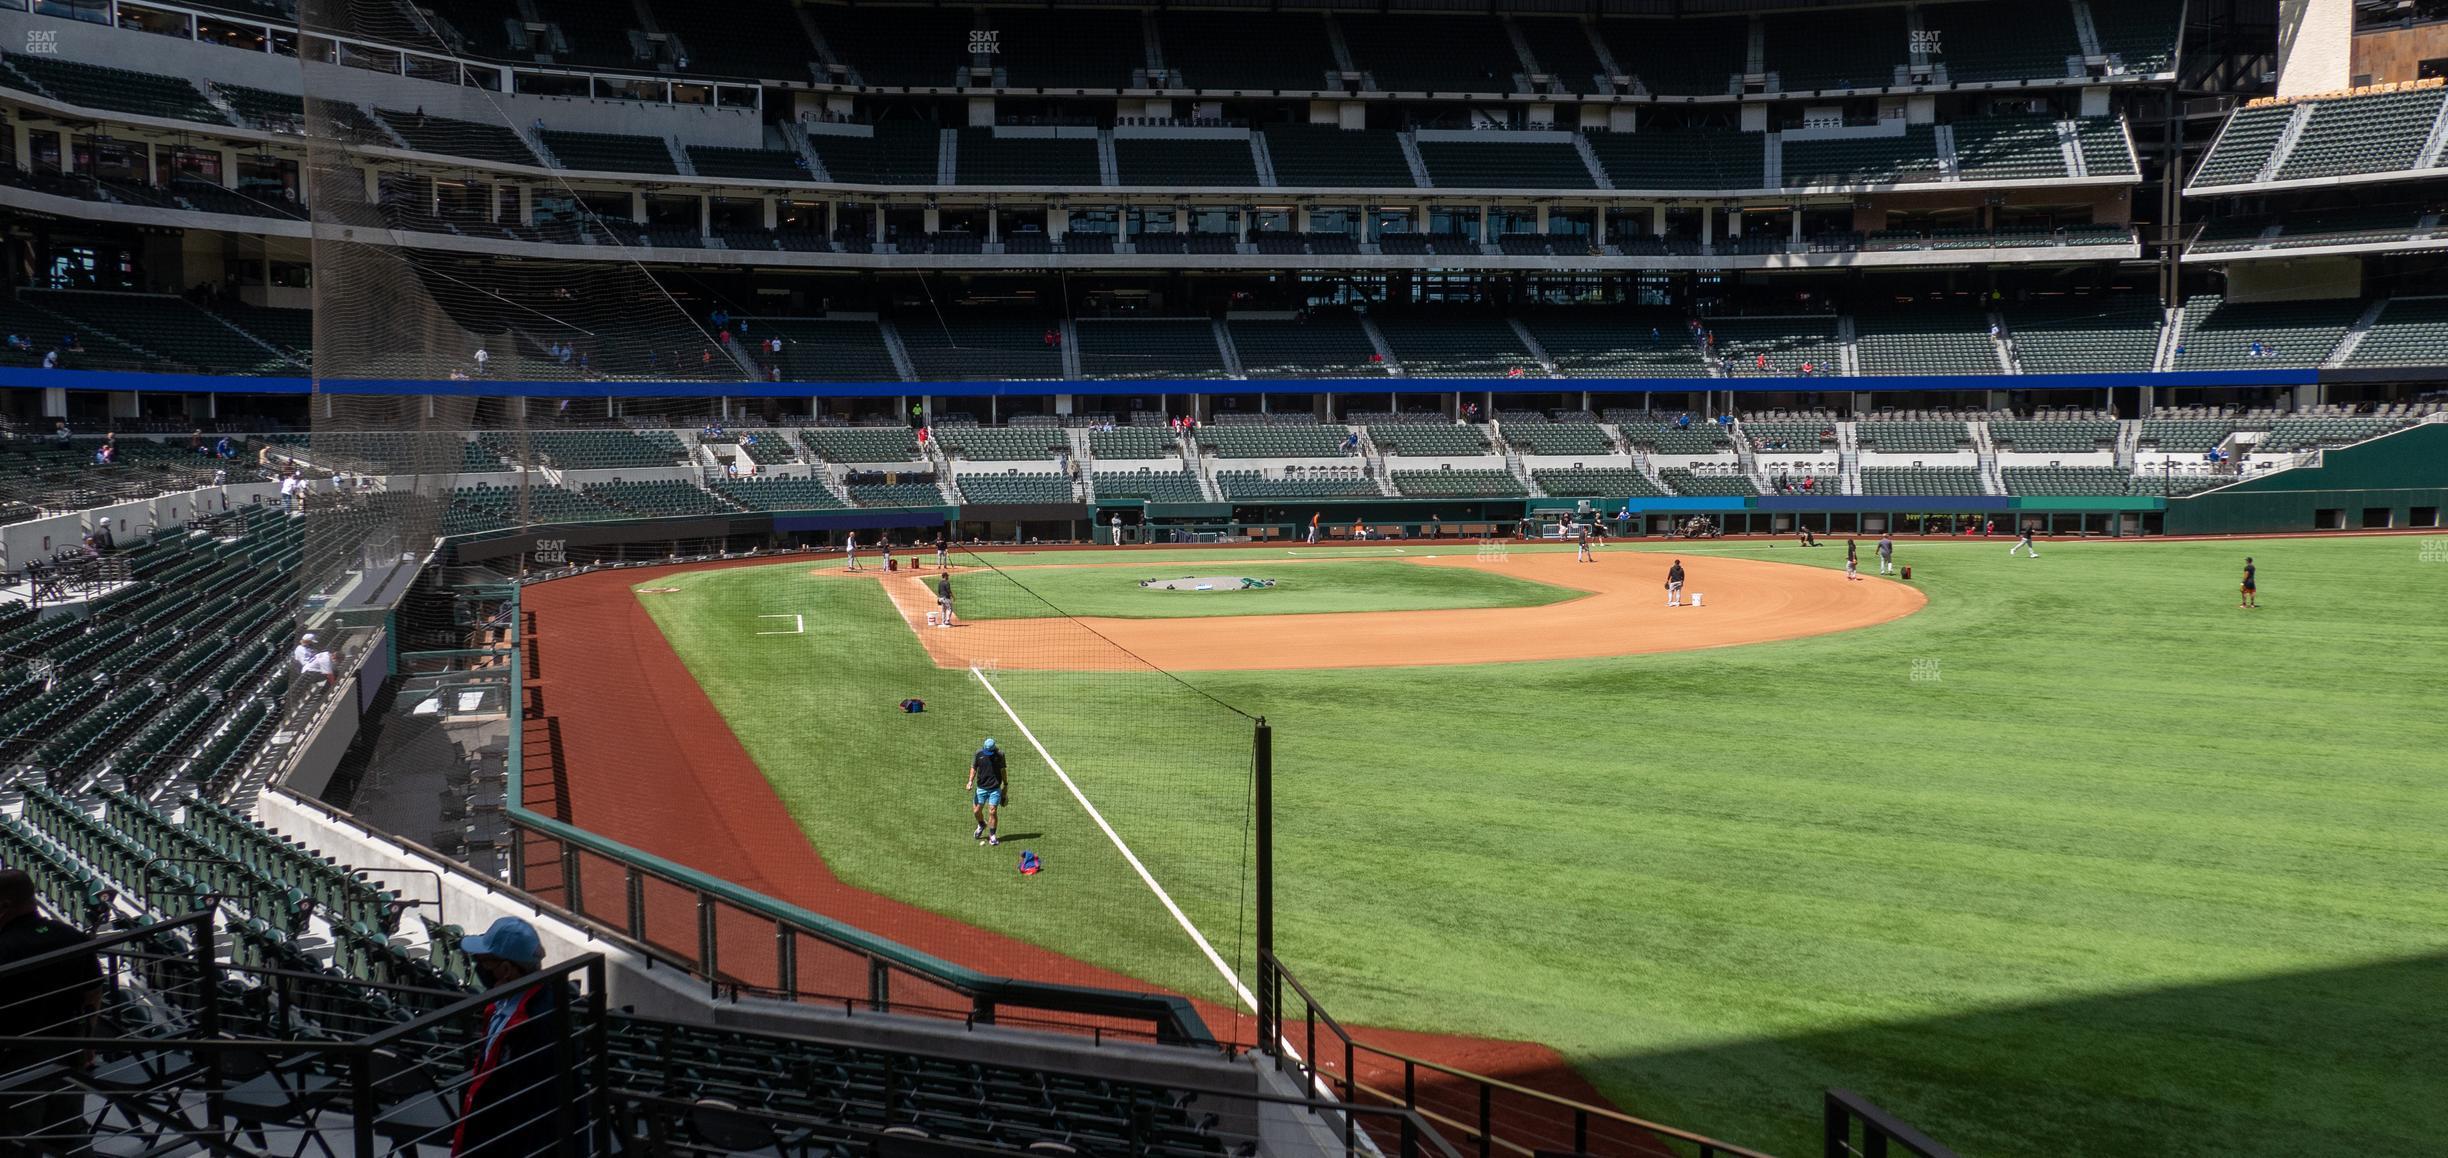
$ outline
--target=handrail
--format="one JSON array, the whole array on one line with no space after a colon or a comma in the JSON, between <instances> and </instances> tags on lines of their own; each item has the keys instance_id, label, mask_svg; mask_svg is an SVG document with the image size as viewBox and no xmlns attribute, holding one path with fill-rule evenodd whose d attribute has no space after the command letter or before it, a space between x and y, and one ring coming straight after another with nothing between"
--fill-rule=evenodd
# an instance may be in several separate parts
<instances>
[{"instance_id":1,"label":"handrail","mask_svg":"<svg viewBox=\"0 0 2448 1158\"><path fill-rule=\"evenodd\" d=\"M1891 1142L1922 1158L1958 1158L1955 1152L1851 1090L1832 1088L1826 1091L1823 1104L1824 1158L1853 1158L1855 1154L1885 1155ZM1858 1151L1851 1146L1851 1123L1857 1120L1863 1124L1864 1146Z\"/></svg>"},{"instance_id":2,"label":"handrail","mask_svg":"<svg viewBox=\"0 0 2448 1158\"><path fill-rule=\"evenodd\" d=\"M1000 1004L1155 1022L1159 1040L1206 1046L1222 1046L1187 999L1175 995L1033 981L983 973L691 868L527 808L524 803L524 728L515 726L508 730L506 812L516 825L607 858L627 868L728 903L839 948L901 968L972 998L982 1015ZM525 656L519 625L522 590L514 584L507 591L513 635L509 669L512 685L523 689Z\"/></svg>"},{"instance_id":3,"label":"handrail","mask_svg":"<svg viewBox=\"0 0 2448 1158\"><path fill-rule=\"evenodd\" d=\"M1609 1122L1696 1145L1704 1154L1721 1154L1739 1158L1773 1158L1763 1152L1599 1106L1358 1041L1324 1009L1311 992L1271 953L1260 953L1261 992L1274 1006L1278 1036L1288 1037L1273 979L1289 985L1305 1004L1311 1018L1326 1025L1344 1047L1347 1060L1344 1078L1347 1103L1355 1087L1389 1099L1393 1096L1360 1083L1349 1059L1359 1052L1401 1063L1407 1072L1403 1096L1408 1102L1413 1096L1409 1072L1423 1069L1460 1080L1478 1089L1482 1120L1476 1132L1489 1138L1490 1095L1498 1092L1572 1112L1576 1149L1585 1148L1589 1121ZM1318 1080L1314 1033L1304 1064L1312 1081ZM1283 1055L1269 1043L1281 1069ZM1471 1129L1468 1123L1454 1122L1460 1128ZM1525 1154L1541 1148L1521 1147ZM1953 1158L1949 1155L1933 1155L1929 1158Z\"/></svg>"}]
</instances>

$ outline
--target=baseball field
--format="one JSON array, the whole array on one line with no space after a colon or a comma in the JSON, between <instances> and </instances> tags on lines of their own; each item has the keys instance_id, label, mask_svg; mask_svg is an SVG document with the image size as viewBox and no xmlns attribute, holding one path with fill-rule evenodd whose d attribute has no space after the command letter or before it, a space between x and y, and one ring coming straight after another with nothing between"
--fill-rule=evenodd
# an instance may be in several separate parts
<instances>
[{"instance_id":1,"label":"baseball field","mask_svg":"<svg viewBox=\"0 0 2448 1158\"><path fill-rule=\"evenodd\" d=\"M955 554L960 628L928 628L934 573L843 576L836 560L614 577L654 624L841 884L1228 1008L1224 979L1116 847L1125 843L1220 957L1247 960L1247 712L1275 725L1280 951L1346 1023L1545 1043L1624 1110L1783 1154L1814 1151L1818 1090L1855 1088L1969 1155L2420 1153L2448 1131L2448 843L2446 552L2440 540L2354 538L2041 545L2041 559L2009 558L2006 540L1899 544L1914 581L1843 580L1843 547L1760 542L1607 548L1585 565L1564 548L1513 548L1506 559L1378 548ZM962 769L988 735L1011 755L1013 795L997 850L973 842ZM1671 556L1707 605L1666 611L1658 587ZM2245 555L2258 559L2262 610L2236 607ZM1045 874L1016 875L1014 844L1042 855ZM1209 580L1211 590L1158 590L1143 579Z\"/></svg>"}]
</instances>

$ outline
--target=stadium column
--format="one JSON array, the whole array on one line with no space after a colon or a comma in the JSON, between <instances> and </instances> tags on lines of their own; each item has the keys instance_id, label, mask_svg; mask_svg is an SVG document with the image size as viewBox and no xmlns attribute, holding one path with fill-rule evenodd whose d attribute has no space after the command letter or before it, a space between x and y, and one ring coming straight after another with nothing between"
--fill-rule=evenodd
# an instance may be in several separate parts
<instances>
[{"instance_id":1,"label":"stadium column","mask_svg":"<svg viewBox=\"0 0 2448 1158\"><path fill-rule=\"evenodd\" d=\"M999 231L999 207L990 204L986 209L985 230L985 243L990 244L996 244L1000 242Z\"/></svg>"}]
</instances>

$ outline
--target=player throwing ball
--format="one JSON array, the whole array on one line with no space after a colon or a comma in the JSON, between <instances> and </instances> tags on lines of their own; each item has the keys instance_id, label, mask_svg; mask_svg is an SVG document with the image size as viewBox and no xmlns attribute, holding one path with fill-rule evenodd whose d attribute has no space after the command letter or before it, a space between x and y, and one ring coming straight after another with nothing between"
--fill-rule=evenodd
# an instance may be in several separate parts
<instances>
[{"instance_id":1,"label":"player throwing ball","mask_svg":"<svg viewBox=\"0 0 2448 1158\"><path fill-rule=\"evenodd\" d=\"M973 838L983 845L1000 845L997 830L1000 808L1006 801L1006 768L1003 754L998 748L994 739L988 738L974 756L969 770L967 786L971 792L974 822Z\"/></svg>"}]
</instances>

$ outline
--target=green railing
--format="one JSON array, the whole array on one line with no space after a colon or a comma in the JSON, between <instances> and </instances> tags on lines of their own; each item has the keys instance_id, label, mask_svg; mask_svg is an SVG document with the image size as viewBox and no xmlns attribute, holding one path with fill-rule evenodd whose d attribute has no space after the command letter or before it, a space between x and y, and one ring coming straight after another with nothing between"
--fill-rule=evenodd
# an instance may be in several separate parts
<instances>
[{"instance_id":1,"label":"green railing","mask_svg":"<svg viewBox=\"0 0 2448 1158\"><path fill-rule=\"evenodd\" d=\"M717 997L764 996L789 1001L958 1019L971 1024L1001 1023L1223 1049L1189 1001L1171 995L1059 984L991 975L909 947L882 935L771 897L536 811L526 804L525 693L520 689L507 744L507 813L512 823L511 883L592 923L615 929L706 981ZM510 683L523 690L524 638L517 584L494 584L468 590L472 596L505 599L511 611Z\"/></svg>"}]
</instances>

